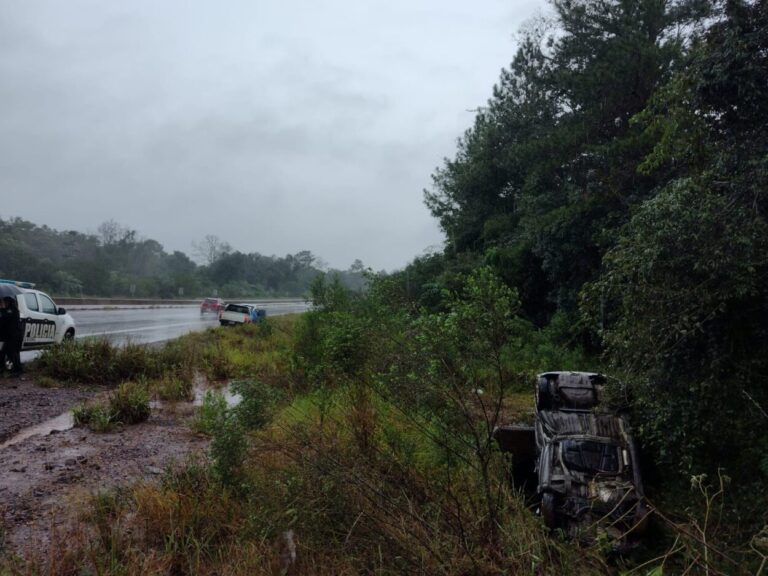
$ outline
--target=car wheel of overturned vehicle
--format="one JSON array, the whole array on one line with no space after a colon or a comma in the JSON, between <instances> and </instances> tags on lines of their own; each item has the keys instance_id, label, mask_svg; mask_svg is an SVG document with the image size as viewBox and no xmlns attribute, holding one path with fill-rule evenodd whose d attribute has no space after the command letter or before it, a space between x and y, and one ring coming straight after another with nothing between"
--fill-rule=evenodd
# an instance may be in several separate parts
<instances>
[{"instance_id":1,"label":"car wheel of overturned vehicle","mask_svg":"<svg viewBox=\"0 0 768 576\"><path fill-rule=\"evenodd\" d=\"M558 527L557 514L557 495L552 492L546 492L542 495L540 507L540 513L545 525L550 529L554 529Z\"/></svg>"},{"instance_id":2,"label":"car wheel of overturned vehicle","mask_svg":"<svg viewBox=\"0 0 768 576\"><path fill-rule=\"evenodd\" d=\"M535 399L536 401L536 408L539 410L547 410L551 409L553 402L552 392L549 379L543 376L538 377Z\"/></svg>"}]
</instances>

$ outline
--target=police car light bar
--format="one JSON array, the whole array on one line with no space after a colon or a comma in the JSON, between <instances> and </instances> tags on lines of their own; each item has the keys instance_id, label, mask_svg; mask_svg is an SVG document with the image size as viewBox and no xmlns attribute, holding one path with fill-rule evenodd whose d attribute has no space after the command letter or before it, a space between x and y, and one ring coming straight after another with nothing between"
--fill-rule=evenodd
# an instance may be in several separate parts
<instances>
[{"instance_id":1,"label":"police car light bar","mask_svg":"<svg viewBox=\"0 0 768 576\"><path fill-rule=\"evenodd\" d=\"M34 288L35 284L34 283L17 281L14 280L0 279L0 284L11 284L16 286L20 288L30 289Z\"/></svg>"}]
</instances>

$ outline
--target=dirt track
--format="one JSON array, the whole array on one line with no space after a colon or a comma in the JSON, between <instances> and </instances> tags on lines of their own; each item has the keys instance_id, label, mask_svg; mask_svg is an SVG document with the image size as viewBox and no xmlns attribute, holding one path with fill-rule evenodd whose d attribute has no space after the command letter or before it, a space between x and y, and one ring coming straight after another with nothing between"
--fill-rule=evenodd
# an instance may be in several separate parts
<instances>
[{"instance_id":1,"label":"dirt track","mask_svg":"<svg viewBox=\"0 0 768 576\"><path fill-rule=\"evenodd\" d=\"M68 523L77 507L73 505L89 494L104 488L131 484L137 480L157 478L165 467L175 461L183 461L190 455L205 452L209 440L191 432L185 423L194 410L190 404L155 408L147 422L108 433L98 434L80 428L34 436L0 449L0 550L24 556L47 549L52 533ZM64 413L82 400L95 395L96 391L80 388L50 389L37 387L32 380L0 379L0 445L21 430Z\"/></svg>"}]
</instances>

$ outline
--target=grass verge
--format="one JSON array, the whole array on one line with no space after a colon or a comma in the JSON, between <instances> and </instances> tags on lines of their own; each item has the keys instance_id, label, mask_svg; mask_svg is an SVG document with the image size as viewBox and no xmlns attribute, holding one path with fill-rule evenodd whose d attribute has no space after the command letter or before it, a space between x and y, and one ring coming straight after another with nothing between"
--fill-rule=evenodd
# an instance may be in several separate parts
<instances>
[{"instance_id":1,"label":"grass verge","mask_svg":"<svg viewBox=\"0 0 768 576\"><path fill-rule=\"evenodd\" d=\"M144 385L134 382L124 382L106 400L80 405L73 410L74 425L86 427L96 432L104 432L111 431L118 424L129 425L138 423L148 420L151 411L148 392Z\"/></svg>"}]
</instances>

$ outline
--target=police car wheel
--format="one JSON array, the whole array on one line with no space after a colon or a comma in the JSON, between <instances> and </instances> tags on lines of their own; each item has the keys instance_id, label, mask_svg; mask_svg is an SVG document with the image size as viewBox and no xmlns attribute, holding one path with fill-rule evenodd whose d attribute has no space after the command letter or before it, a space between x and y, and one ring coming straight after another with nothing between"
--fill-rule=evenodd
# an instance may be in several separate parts
<instances>
[{"instance_id":1,"label":"police car wheel","mask_svg":"<svg viewBox=\"0 0 768 576\"><path fill-rule=\"evenodd\" d=\"M70 328L70 329L66 331L64 336L64 340L68 341L72 341L74 338L75 334L74 330Z\"/></svg>"}]
</instances>

